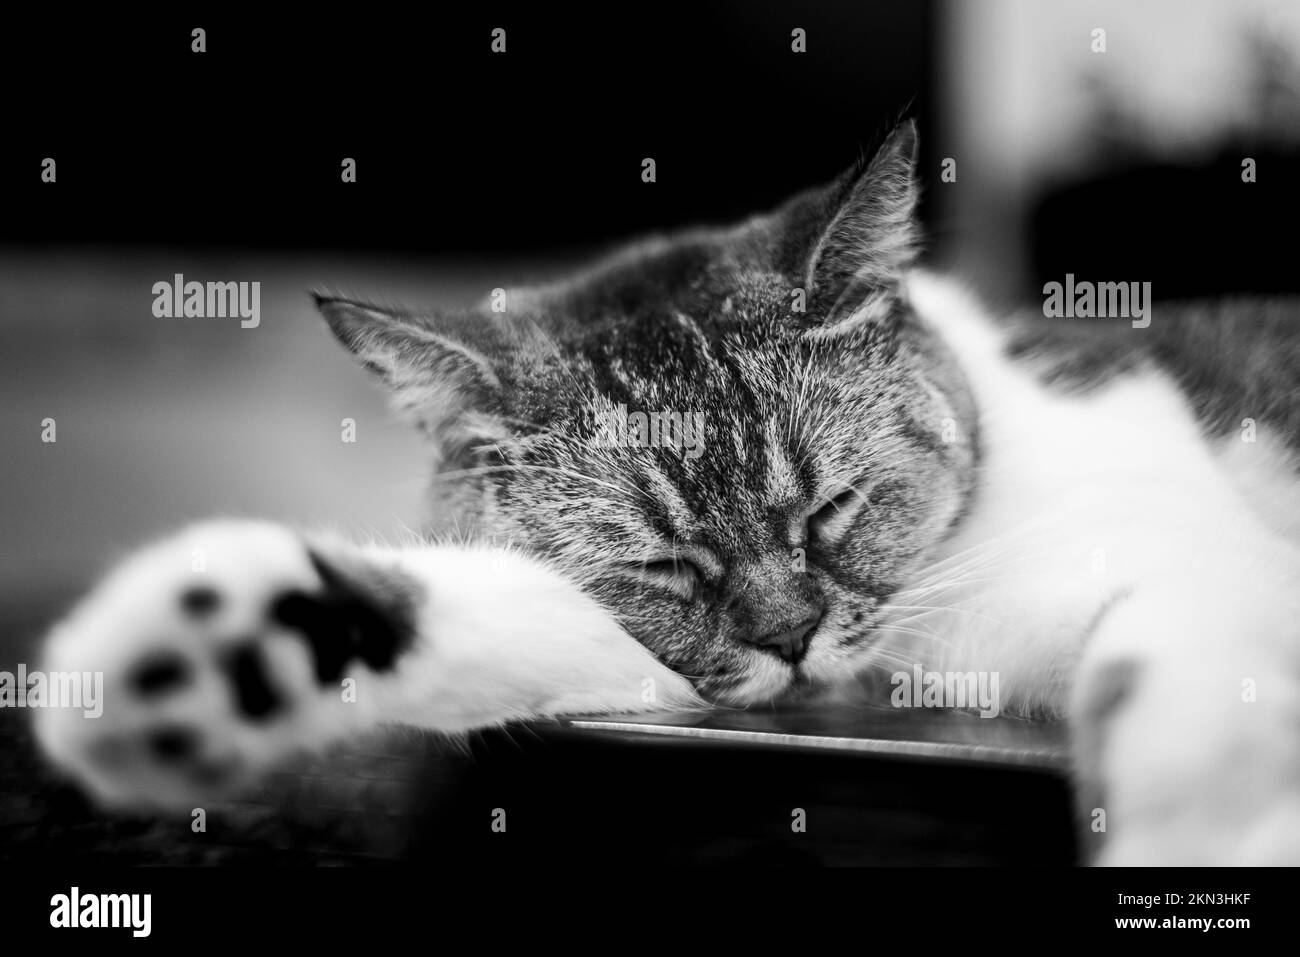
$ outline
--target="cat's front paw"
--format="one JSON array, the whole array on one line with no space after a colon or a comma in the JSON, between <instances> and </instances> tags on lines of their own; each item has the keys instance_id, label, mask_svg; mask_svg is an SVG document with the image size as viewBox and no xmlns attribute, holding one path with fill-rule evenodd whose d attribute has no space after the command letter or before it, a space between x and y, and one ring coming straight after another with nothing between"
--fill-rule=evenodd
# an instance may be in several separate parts
<instances>
[{"instance_id":1,"label":"cat's front paw","mask_svg":"<svg viewBox=\"0 0 1300 957\"><path fill-rule=\"evenodd\" d=\"M1086 861L1103 866L1300 866L1300 781L1296 756L1300 751L1300 729L1294 704L1300 692L1289 678L1267 669L1267 658L1247 664L1230 655L1216 661L1206 653L1186 667L1121 656L1083 670L1074 717L1074 746ZM1242 673L1267 676L1260 699L1242 689Z\"/></svg>"},{"instance_id":2,"label":"cat's front paw","mask_svg":"<svg viewBox=\"0 0 1300 957\"><path fill-rule=\"evenodd\" d=\"M1262 812L1251 808L1243 818L1236 808L1222 806L1216 799L1200 802L1184 797L1183 806L1171 808L1166 812L1139 808L1127 814L1122 807L1118 809L1123 818L1123 830L1105 840L1092 863L1101 866L1228 866L1239 867L1300 865L1300 805L1294 796L1280 795L1272 808Z\"/></svg>"},{"instance_id":3,"label":"cat's front paw","mask_svg":"<svg viewBox=\"0 0 1300 957\"><path fill-rule=\"evenodd\" d=\"M48 674L80 673L87 688L101 689L92 708L44 708L36 713L36 734L47 755L107 805L174 806L231 796L294 753L315 748L365 724L365 702L381 696L384 678L414 639L414 584L389 569L374 568L346 551L325 553L288 529L270 523L216 522L193 527L137 554L118 568L57 626L48 638L41 670Z\"/></svg>"}]
</instances>

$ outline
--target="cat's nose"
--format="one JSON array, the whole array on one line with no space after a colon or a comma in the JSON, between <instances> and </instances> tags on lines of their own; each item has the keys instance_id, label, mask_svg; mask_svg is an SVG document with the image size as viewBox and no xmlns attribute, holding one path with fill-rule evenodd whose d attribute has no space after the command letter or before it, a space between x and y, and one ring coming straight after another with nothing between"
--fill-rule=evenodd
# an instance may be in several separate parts
<instances>
[{"instance_id":1,"label":"cat's nose","mask_svg":"<svg viewBox=\"0 0 1300 957\"><path fill-rule=\"evenodd\" d=\"M747 641L777 654L789 664L798 664L805 655L811 634L820 621L823 612L819 611L804 621L792 628L762 636L748 637Z\"/></svg>"}]
</instances>

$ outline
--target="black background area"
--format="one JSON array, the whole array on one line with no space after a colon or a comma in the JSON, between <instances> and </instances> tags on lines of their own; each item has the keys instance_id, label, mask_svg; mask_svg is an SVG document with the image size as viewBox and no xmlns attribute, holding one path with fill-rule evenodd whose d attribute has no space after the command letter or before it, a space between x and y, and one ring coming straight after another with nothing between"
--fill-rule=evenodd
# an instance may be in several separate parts
<instances>
[{"instance_id":1,"label":"black background area","mask_svg":"<svg viewBox=\"0 0 1300 957\"><path fill-rule=\"evenodd\" d=\"M234 15L214 7L124 19L120 13L45 17L6 30L0 57L7 92L0 242L149 242L438 251L527 250L610 240L640 231L737 219L837 174L873 145L905 110L928 120L932 33L930 3L795 5L733 1L703 5L571 7L519 3L427 11ZM46 155L58 161L57 185L40 183L40 163ZM357 184L340 182L341 158L358 160ZM791 30L808 30L808 53L791 53ZM207 53L192 54L190 30L207 29ZM494 27L507 30L507 53L489 50ZM656 159L657 183L641 182L641 160Z\"/></svg>"}]
</instances>

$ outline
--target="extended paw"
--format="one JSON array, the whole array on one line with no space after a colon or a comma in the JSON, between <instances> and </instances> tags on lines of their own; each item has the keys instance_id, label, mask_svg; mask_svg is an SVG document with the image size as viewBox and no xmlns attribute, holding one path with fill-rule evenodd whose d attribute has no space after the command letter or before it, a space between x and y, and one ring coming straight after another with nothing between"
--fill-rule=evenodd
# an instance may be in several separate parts
<instances>
[{"instance_id":1,"label":"extended paw","mask_svg":"<svg viewBox=\"0 0 1300 957\"><path fill-rule=\"evenodd\" d=\"M355 684L381 682L415 638L416 584L391 569L376 567L341 549L324 552L287 529L268 523L224 522L197 526L138 554L121 566L51 632L42 667L47 671L102 675L102 714L94 718L81 710L49 708L37 713L37 734L47 754L106 803L172 805L231 795L292 753L317 747L362 724L365 695L356 694Z\"/></svg>"}]
</instances>

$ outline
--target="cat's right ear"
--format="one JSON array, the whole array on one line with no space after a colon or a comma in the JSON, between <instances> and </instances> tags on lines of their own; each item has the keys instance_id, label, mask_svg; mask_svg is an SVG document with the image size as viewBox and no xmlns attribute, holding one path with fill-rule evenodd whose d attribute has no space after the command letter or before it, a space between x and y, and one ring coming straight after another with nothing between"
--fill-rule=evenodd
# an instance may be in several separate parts
<instances>
[{"instance_id":1,"label":"cat's right ear","mask_svg":"<svg viewBox=\"0 0 1300 957\"><path fill-rule=\"evenodd\" d=\"M316 305L336 338L390 389L399 408L411 415L424 428L432 427L470 409L487 411L492 407L500 385L488 359L478 351L434 331L428 319L335 296L315 294Z\"/></svg>"}]
</instances>

